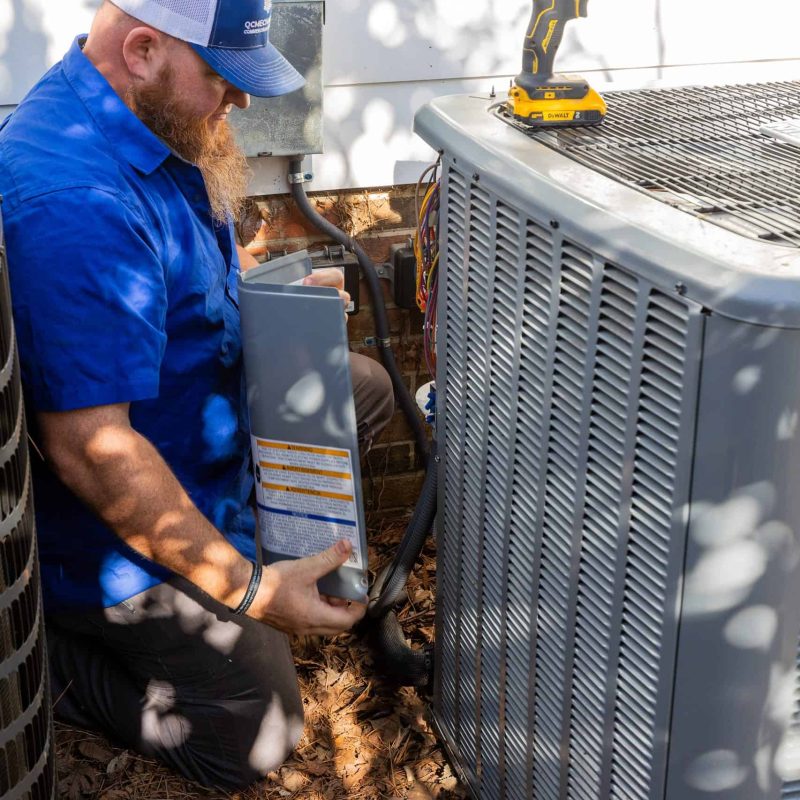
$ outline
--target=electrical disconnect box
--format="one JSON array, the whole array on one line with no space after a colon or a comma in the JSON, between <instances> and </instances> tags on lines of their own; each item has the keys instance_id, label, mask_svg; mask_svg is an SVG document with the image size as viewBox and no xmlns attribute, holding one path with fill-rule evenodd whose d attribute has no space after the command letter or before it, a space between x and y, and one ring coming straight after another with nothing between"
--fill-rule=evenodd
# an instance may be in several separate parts
<instances>
[{"instance_id":1,"label":"electrical disconnect box","mask_svg":"<svg viewBox=\"0 0 800 800\"><path fill-rule=\"evenodd\" d=\"M416 280L417 276L417 257L411 244L393 245L391 252L392 256L393 276L393 295L396 305L400 308L409 310L417 308L416 296L417 292Z\"/></svg>"},{"instance_id":2,"label":"electrical disconnect box","mask_svg":"<svg viewBox=\"0 0 800 800\"><path fill-rule=\"evenodd\" d=\"M236 130L239 143L247 157L267 155L283 156L322 153L323 137L322 108L322 40L325 15L325 3L321 0L275 0L273 7L273 21L269 39L306 79L306 86L295 92L275 98L251 98L251 105L247 110L231 116L232 125Z\"/></svg>"}]
</instances>

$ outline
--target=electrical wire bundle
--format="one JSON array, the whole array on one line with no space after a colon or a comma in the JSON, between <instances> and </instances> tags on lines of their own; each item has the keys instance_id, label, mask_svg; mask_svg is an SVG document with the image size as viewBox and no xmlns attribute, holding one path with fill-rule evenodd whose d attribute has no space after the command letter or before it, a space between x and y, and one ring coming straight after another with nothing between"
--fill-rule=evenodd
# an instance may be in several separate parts
<instances>
[{"instance_id":1,"label":"electrical wire bundle","mask_svg":"<svg viewBox=\"0 0 800 800\"><path fill-rule=\"evenodd\" d=\"M439 160L423 172L417 184L415 195L415 204L417 215L417 228L414 238L414 248L417 264L416 289L416 301L419 308L424 314L424 352L427 367L431 376L435 378L436 360L436 332L438 272L439 256L438 232L440 200L440 182L438 178ZM427 178L426 189L421 201L422 188Z\"/></svg>"}]
</instances>

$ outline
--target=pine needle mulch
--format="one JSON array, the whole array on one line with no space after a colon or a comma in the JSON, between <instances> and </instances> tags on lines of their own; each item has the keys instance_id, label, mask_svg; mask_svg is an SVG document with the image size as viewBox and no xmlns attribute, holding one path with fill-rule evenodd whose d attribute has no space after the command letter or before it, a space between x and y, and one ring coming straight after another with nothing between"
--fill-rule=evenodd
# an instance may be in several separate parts
<instances>
[{"instance_id":1,"label":"pine needle mulch","mask_svg":"<svg viewBox=\"0 0 800 800\"><path fill-rule=\"evenodd\" d=\"M186 800L190 798L224 800L392 800L397 797L412 800L462 800L468 795L455 776L432 730L428 701L411 688L398 688L383 681L375 672L370 652L356 636L347 633L329 641L317 637L294 641L293 648L306 710L306 731L293 757L267 779L244 792L228 794L204 789L184 780L157 763L113 746L100 736L56 724L58 798L112 800ZM407 638L416 648L434 640L435 545L429 542L408 584L409 602L399 614ZM403 532L403 525L393 524L370 536L370 563L377 573L390 559Z\"/></svg>"}]
</instances>

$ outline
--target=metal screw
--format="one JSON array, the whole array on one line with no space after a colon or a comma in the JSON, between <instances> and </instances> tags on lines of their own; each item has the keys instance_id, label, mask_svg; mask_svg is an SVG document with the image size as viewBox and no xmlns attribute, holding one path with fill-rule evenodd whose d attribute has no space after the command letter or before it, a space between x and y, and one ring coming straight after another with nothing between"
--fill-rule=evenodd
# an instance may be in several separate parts
<instances>
[{"instance_id":1,"label":"metal screw","mask_svg":"<svg viewBox=\"0 0 800 800\"><path fill-rule=\"evenodd\" d=\"M677 282L675 285L675 290L679 295L683 296L687 293L687 289L686 285L682 282Z\"/></svg>"},{"instance_id":2,"label":"metal screw","mask_svg":"<svg viewBox=\"0 0 800 800\"><path fill-rule=\"evenodd\" d=\"M478 173L474 173L472 177L473 181L478 182L479 182L480 178L480 176Z\"/></svg>"},{"instance_id":3,"label":"metal screw","mask_svg":"<svg viewBox=\"0 0 800 800\"><path fill-rule=\"evenodd\" d=\"M551 220L549 224L552 229L557 229L560 227L560 223L556 220Z\"/></svg>"},{"instance_id":4,"label":"metal screw","mask_svg":"<svg viewBox=\"0 0 800 800\"><path fill-rule=\"evenodd\" d=\"M437 464L441 462L441 456L440 456L437 454L434 458L435 463L437 463Z\"/></svg>"}]
</instances>

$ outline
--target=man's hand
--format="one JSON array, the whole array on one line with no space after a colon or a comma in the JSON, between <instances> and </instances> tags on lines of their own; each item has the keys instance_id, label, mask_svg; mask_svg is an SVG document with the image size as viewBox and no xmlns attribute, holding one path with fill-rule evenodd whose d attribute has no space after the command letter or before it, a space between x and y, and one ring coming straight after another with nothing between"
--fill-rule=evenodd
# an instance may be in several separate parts
<instances>
[{"instance_id":1,"label":"man's hand","mask_svg":"<svg viewBox=\"0 0 800 800\"><path fill-rule=\"evenodd\" d=\"M303 279L303 285L332 287L338 290L339 294L342 299L345 310L349 306L351 299L349 293L344 290L344 275L338 268L331 267L316 270L310 275Z\"/></svg>"},{"instance_id":2,"label":"man's hand","mask_svg":"<svg viewBox=\"0 0 800 800\"><path fill-rule=\"evenodd\" d=\"M315 634L332 635L349 629L364 616L366 609L364 605L321 596L317 588L317 580L348 561L352 547L349 542L343 540L319 554L297 560L281 561L264 568L260 588L247 614L285 632L301 635Z\"/></svg>"}]
</instances>

